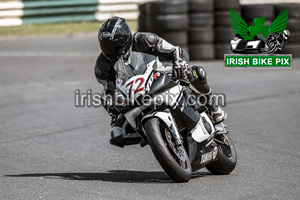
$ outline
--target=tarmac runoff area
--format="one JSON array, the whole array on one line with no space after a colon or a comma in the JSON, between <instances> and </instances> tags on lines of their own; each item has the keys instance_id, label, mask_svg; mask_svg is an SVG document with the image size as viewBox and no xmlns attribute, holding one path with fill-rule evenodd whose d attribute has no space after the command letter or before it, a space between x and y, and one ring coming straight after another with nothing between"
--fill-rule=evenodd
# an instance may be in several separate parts
<instances>
[{"instance_id":1,"label":"tarmac runoff area","mask_svg":"<svg viewBox=\"0 0 300 200\"><path fill-rule=\"evenodd\" d=\"M0 199L129 199L146 200L163 199L299 199L300 163L300 145L299 141L300 123L300 59L293 59L293 69L224 69L224 61L200 61L191 63L203 66L207 72L208 80L215 93L224 93L226 97L226 105L223 109L228 112L227 124L238 154L238 165L231 175L221 176L213 175L204 169L194 173L192 179L187 183L181 184L173 183L159 165L149 147L129 146L123 149L109 145L110 119L104 109L90 107L76 108L74 104L74 93L77 88L84 92L90 89L99 93L99 86L94 76L93 67L99 51L96 34L84 35L62 36L11 39L0 39L0 195Z\"/></svg>"}]
</instances>

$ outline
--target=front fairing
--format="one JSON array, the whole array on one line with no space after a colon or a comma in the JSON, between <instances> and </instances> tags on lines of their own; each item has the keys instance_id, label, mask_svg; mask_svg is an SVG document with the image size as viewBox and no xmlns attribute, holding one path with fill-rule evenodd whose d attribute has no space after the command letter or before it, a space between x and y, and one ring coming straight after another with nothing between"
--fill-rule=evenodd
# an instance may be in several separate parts
<instances>
[{"instance_id":1,"label":"front fairing","mask_svg":"<svg viewBox=\"0 0 300 200\"><path fill-rule=\"evenodd\" d=\"M116 86L115 103L114 101L115 106L119 112L123 112L129 109L138 105L135 101L139 98L138 97L145 94L145 85L147 80L149 76L153 70L153 66L156 60L154 56L136 52L131 52L131 53L128 59L120 58L115 64L114 68L117 73Z\"/></svg>"},{"instance_id":2,"label":"front fairing","mask_svg":"<svg viewBox=\"0 0 300 200\"><path fill-rule=\"evenodd\" d=\"M115 63L114 68L117 73L117 78L121 79L125 82L132 77L135 76L144 74L147 68L147 64L148 64L154 60L155 60L155 57L151 55L135 52L131 52L130 57L129 55L128 59L125 59L122 57Z\"/></svg>"}]
</instances>

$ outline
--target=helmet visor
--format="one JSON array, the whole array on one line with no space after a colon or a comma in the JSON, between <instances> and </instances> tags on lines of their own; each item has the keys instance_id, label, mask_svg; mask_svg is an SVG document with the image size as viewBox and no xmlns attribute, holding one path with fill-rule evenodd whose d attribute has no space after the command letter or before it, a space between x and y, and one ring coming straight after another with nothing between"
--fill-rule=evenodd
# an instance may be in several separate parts
<instances>
[{"instance_id":1,"label":"helmet visor","mask_svg":"<svg viewBox=\"0 0 300 200\"><path fill-rule=\"evenodd\" d=\"M100 42L100 46L101 50L106 57L110 59L114 59L120 57L121 52L123 47L123 45L122 45L124 40L120 41L121 40L116 41L110 40L103 40L101 41Z\"/></svg>"}]
</instances>

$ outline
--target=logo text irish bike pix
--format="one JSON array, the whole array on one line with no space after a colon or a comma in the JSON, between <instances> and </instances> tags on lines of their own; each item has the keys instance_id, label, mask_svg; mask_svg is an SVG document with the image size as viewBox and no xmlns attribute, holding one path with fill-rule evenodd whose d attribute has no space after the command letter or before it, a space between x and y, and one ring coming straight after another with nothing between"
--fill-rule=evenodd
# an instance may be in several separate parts
<instances>
[{"instance_id":1,"label":"logo text irish bike pix","mask_svg":"<svg viewBox=\"0 0 300 200\"><path fill-rule=\"evenodd\" d=\"M286 28L288 21L288 9L283 10L270 25L265 25L266 20L264 17L254 18L253 21L254 25L248 26L247 24L237 12L230 8L230 20L232 28L235 34L234 39L230 41L231 51L235 54L224 54L224 63L225 67L230 68L237 68L254 67L263 68L267 67L274 68L292 68L292 54L280 54L284 48L287 44L290 33Z\"/></svg>"}]
</instances>

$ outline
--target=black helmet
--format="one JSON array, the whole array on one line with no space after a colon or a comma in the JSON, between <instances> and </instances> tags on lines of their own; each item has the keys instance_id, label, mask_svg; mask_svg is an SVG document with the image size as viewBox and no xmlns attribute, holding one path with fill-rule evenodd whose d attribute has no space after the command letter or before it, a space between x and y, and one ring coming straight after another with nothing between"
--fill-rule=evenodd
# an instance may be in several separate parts
<instances>
[{"instance_id":1,"label":"black helmet","mask_svg":"<svg viewBox=\"0 0 300 200\"><path fill-rule=\"evenodd\" d=\"M125 19L118 17L113 17L109 19L108 19L101 24L98 33L98 38L100 45L101 50L105 57L106 57L110 60L114 61L118 60L121 56L128 52L131 46L132 42L132 36L131 31Z\"/></svg>"}]
</instances>

